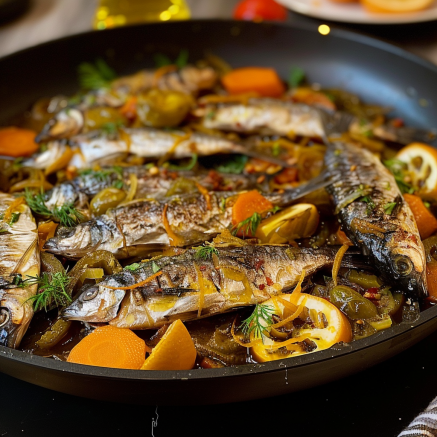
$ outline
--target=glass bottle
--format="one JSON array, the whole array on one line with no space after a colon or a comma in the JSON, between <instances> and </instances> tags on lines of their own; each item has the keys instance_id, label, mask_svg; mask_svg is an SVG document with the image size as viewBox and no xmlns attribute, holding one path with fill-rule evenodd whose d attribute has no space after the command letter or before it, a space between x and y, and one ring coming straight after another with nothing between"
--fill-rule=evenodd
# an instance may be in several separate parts
<instances>
[{"instance_id":1,"label":"glass bottle","mask_svg":"<svg viewBox=\"0 0 437 437\"><path fill-rule=\"evenodd\" d=\"M99 0L99 4L94 19L94 29L103 29L137 23L176 20L190 19L190 11L185 0Z\"/></svg>"}]
</instances>

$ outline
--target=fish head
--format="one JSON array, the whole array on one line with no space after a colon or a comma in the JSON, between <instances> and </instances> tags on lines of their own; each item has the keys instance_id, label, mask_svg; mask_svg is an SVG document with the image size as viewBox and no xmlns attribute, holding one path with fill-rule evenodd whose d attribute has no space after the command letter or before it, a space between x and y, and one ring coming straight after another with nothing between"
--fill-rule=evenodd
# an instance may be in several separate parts
<instances>
[{"instance_id":1,"label":"fish head","mask_svg":"<svg viewBox=\"0 0 437 437\"><path fill-rule=\"evenodd\" d=\"M7 346L11 348L16 348L20 343L22 338L27 330L34 313L32 305L28 300L29 296L28 290L19 288L0 289L0 345Z\"/></svg>"},{"instance_id":2,"label":"fish head","mask_svg":"<svg viewBox=\"0 0 437 437\"><path fill-rule=\"evenodd\" d=\"M87 322L108 322L116 317L119 307L125 295L125 291L120 289L111 289L101 285L84 286L78 298L70 305L62 311L62 317L69 320L77 320Z\"/></svg>"},{"instance_id":3,"label":"fish head","mask_svg":"<svg viewBox=\"0 0 437 437\"><path fill-rule=\"evenodd\" d=\"M84 125L84 116L80 110L73 108L65 108L57 113L43 128L36 138L37 142L47 141L53 139L61 139L68 138L73 135L75 135L81 131Z\"/></svg>"},{"instance_id":4,"label":"fish head","mask_svg":"<svg viewBox=\"0 0 437 437\"><path fill-rule=\"evenodd\" d=\"M421 240L416 241L411 244L406 240L399 242L389 250L388 254L389 260L388 264L392 270L389 273L391 283L390 284L393 288L398 287L412 297L420 299L427 296L426 273L426 261L425 254Z\"/></svg>"}]
</instances>

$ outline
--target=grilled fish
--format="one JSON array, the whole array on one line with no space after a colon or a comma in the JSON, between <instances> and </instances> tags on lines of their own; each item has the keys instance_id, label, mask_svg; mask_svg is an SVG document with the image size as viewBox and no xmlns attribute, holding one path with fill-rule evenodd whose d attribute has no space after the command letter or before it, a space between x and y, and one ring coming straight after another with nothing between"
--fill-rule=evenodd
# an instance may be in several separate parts
<instances>
[{"instance_id":1,"label":"grilled fish","mask_svg":"<svg viewBox=\"0 0 437 437\"><path fill-rule=\"evenodd\" d=\"M262 186L257 183L257 176L253 175L219 173L213 170L206 171L171 170L154 167L150 169L143 166L132 166L130 167L103 167L100 171L85 170L82 174L70 181L63 182L45 193L45 204L50 209L68 203L72 203L78 208L83 208L96 194L102 190L119 184L127 190L130 185L129 175L135 174L137 178L137 187L135 195L136 199L152 198L160 199L170 195L173 191L177 190L177 185L187 181L192 185L198 184L210 191L228 191L247 190ZM266 188L265 183L262 187Z\"/></svg>"},{"instance_id":2,"label":"grilled fish","mask_svg":"<svg viewBox=\"0 0 437 437\"><path fill-rule=\"evenodd\" d=\"M58 227L55 237L46 242L44 249L50 252L72 258L78 258L92 250L102 249L114 253L117 258L125 258L138 255L163 246L186 246L206 241L232 225L232 207L240 192L212 192L195 192L184 195L175 195L165 199L139 199L109 210L105 214L71 228ZM322 175L307 183L281 193L263 193L275 205L282 207L289 205L296 199L327 185L331 182Z\"/></svg>"},{"instance_id":3,"label":"grilled fish","mask_svg":"<svg viewBox=\"0 0 437 437\"><path fill-rule=\"evenodd\" d=\"M246 245L234 247L217 247L214 255L205 259L199 259L197 249L190 249L180 255L159 258L146 262L136 271L124 271L118 274L110 276L91 288L85 289L81 294L62 314L63 318L92 322L107 322L118 327L134 329L157 328L176 319L191 320L225 312L238 307L261 303L274 296L286 292L290 292L297 283L303 269L308 277L322 268L331 266L337 253L337 248L307 249L284 246L261 246ZM153 275L158 270L160 275L146 284L128 291L118 287L128 287L141 282ZM355 255L347 254L344 259L345 266ZM116 288L110 290L107 286Z\"/></svg>"},{"instance_id":4,"label":"grilled fish","mask_svg":"<svg viewBox=\"0 0 437 437\"><path fill-rule=\"evenodd\" d=\"M0 344L14 348L18 347L22 338L26 331L33 316L33 308L31 303L26 301L37 293L37 285L31 285L25 288L17 287L15 280L20 277L23 281L29 276L35 276L39 274L40 268L39 252L37 242L36 224L30 210L26 205L20 204L14 210L14 222L6 223L3 219L0 223ZM7 194L0 193L0 213L3 217L9 207L16 199Z\"/></svg>"},{"instance_id":5,"label":"grilled fish","mask_svg":"<svg viewBox=\"0 0 437 437\"><path fill-rule=\"evenodd\" d=\"M79 168L87 168L94 164L103 162L130 153L145 158L158 158L168 155L176 159L191 157L195 153L200 156L207 156L221 153L228 154L240 153L257 157L281 166L287 165L282 161L269 155L264 155L247 145L226 139L218 136L196 133L189 135L182 131L169 131L151 128L127 128L111 134L101 130L92 131L86 134L77 135L69 139L69 143L75 153L69 164ZM39 169L44 169L57 160L64 151L66 146L64 141L53 141L49 143L46 151L35 155L23 161L23 165Z\"/></svg>"},{"instance_id":6,"label":"grilled fish","mask_svg":"<svg viewBox=\"0 0 437 437\"><path fill-rule=\"evenodd\" d=\"M170 70L157 77L154 70L142 70L132 75L121 77L113 81L110 87L90 91L77 97L72 105L66 98L62 97L63 105L59 105L59 96L53 99L53 107L59 109L55 115L43 128L36 138L37 142L49 141L59 139L67 139L86 130L85 126L86 110L93 108L100 107L104 112L105 108L119 108L126 102L128 98L139 93L155 88L163 90L177 91L196 96L199 91L212 89L216 83L218 78L217 74L211 67L199 68L189 65L175 71Z\"/></svg>"},{"instance_id":7,"label":"grilled fish","mask_svg":"<svg viewBox=\"0 0 437 437\"><path fill-rule=\"evenodd\" d=\"M342 179L326 188L332 195L341 224L348 237L368 256L385 279L414 298L422 298L427 296L426 279L426 263L425 254L414 217L408 205L404 200L393 176L382 164L379 159L367 150L344 142L334 142L329 146L325 157L325 161L328 172L342 174Z\"/></svg>"}]
</instances>

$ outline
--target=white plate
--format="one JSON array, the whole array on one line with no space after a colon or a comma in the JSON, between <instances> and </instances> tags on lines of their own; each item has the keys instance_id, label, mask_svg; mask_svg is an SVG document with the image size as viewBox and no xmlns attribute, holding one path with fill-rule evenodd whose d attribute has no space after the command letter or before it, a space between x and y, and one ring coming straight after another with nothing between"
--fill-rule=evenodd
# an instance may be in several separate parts
<instances>
[{"instance_id":1,"label":"white plate","mask_svg":"<svg viewBox=\"0 0 437 437\"><path fill-rule=\"evenodd\" d=\"M372 24L391 24L414 23L437 20L437 2L426 10L413 13L390 14L388 13L380 14L367 12L360 4L351 3L337 4L327 0L277 0L277 2L294 11L305 15L317 18L341 22Z\"/></svg>"}]
</instances>

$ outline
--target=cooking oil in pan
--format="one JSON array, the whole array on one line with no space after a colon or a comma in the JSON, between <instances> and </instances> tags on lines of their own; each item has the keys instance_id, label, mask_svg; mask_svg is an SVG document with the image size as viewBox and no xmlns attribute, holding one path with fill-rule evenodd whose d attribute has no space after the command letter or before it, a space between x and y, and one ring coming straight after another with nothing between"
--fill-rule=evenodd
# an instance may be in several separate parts
<instances>
[{"instance_id":1,"label":"cooking oil in pan","mask_svg":"<svg viewBox=\"0 0 437 437\"><path fill-rule=\"evenodd\" d=\"M103 29L137 23L176 20L190 19L190 11L185 0L99 0L99 5L96 11L94 22L94 28L99 29Z\"/></svg>"}]
</instances>

